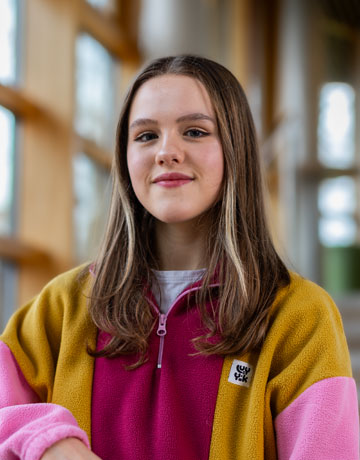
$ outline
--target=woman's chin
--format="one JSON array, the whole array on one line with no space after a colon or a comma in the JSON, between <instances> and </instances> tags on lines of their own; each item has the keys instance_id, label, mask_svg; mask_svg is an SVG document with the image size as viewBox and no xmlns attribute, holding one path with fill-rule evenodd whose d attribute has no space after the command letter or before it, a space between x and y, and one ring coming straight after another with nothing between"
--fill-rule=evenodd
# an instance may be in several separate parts
<instances>
[{"instance_id":1,"label":"woman's chin","mask_svg":"<svg viewBox=\"0 0 360 460\"><path fill-rule=\"evenodd\" d=\"M163 224L173 225L180 224L178 225L192 222L199 216L187 215L185 214L181 215L178 213L169 213L167 214L160 214L156 216L155 215L156 220Z\"/></svg>"}]
</instances>

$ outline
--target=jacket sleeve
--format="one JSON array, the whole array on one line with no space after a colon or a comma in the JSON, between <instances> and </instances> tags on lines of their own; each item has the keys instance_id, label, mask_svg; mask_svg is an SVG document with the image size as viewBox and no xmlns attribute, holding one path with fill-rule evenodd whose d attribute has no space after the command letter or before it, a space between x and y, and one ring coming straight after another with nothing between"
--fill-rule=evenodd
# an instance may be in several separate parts
<instances>
[{"instance_id":1,"label":"jacket sleeve","mask_svg":"<svg viewBox=\"0 0 360 460\"><path fill-rule=\"evenodd\" d=\"M273 347L270 379L268 383L268 395L273 416L275 420L276 441L279 460L305 460L334 459L359 460L359 423L357 394L355 382L352 377L349 353L339 312L330 297L320 288L305 280L298 280L293 284L297 285L279 305L266 341Z\"/></svg>"},{"instance_id":2,"label":"jacket sleeve","mask_svg":"<svg viewBox=\"0 0 360 460\"><path fill-rule=\"evenodd\" d=\"M319 381L307 389L295 400L276 418L275 423L277 438L277 447L279 455L279 460L318 460L323 458L332 459L338 459L359 460L359 433L358 408L356 388L354 380L347 377L335 377Z\"/></svg>"},{"instance_id":3,"label":"jacket sleeve","mask_svg":"<svg viewBox=\"0 0 360 460\"><path fill-rule=\"evenodd\" d=\"M0 341L0 456L1 460L13 460L17 459L32 460L39 460L46 449L59 440L69 437L77 437L89 447L89 443L86 433L78 427L76 420L68 410L61 406L49 403L42 403L37 395L27 383L9 347Z\"/></svg>"}]
</instances>

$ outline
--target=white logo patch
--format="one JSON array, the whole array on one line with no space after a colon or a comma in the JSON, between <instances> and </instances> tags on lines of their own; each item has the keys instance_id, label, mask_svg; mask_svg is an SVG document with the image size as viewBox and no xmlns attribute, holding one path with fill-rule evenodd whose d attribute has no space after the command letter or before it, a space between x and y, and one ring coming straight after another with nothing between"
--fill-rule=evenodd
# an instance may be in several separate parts
<instances>
[{"instance_id":1,"label":"white logo patch","mask_svg":"<svg viewBox=\"0 0 360 460\"><path fill-rule=\"evenodd\" d=\"M228 380L231 383L241 386L249 387L252 379L253 371L253 367L248 364L248 363L235 359L232 364Z\"/></svg>"}]
</instances>

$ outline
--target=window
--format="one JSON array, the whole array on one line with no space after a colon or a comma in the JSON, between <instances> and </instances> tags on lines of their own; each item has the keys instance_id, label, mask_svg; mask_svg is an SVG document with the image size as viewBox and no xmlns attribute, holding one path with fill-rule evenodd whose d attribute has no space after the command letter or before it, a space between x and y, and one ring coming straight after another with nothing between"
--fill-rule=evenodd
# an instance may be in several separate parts
<instances>
[{"instance_id":1,"label":"window","mask_svg":"<svg viewBox=\"0 0 360 460\"><path fill-rule=\"evenodd\" d=\"M17 36L17 0L2 0L0 3L0 83L5 84L9 84L14 82L16 78L16 72L17 62L16 58Z\"/></svg>"},{"instance_id":2,"label":"window","mask_svg":"<svg viewBox=\"0 0 360 460\"><path fill-rule=\"evenodd\" d=\"M76 96L75 119L74 123L76 132L83 138L94 142L106 154L108 151L109 159L115 140L115 134L116 116L115 112L117 93L117 74L119 65L102 45L90 35L83 33L77 38L76 47ZM74 253L77 261L82 262L88 260L94 256L106 223L110 191L109 186L109 170L98 164L86 153L77 153L73 159L73 186L75 202L73 212ZM95 6L100 6L97 1Z\"/></svg>"},{"instance_id":3,"label":"window","mask_svg":"<svg viewBox=\"0 0 360 460\"><path fill-rule=\"evenodd\" d=\"M113 0L87 0L87 4L88 3L95 8L96 8L109 11L109 10L113 10L115 5Z\"/></svg>"},{"instance_id":4,"label":"window","mask_svg":"<svg viewBox=\"0 0 360 460\"><path fill-rule=\"evenodd\" d=\"M15 176L15 115L10 111L4 107L0 106L0 228L0 237L10 236L15 230L15 186L14 182ZM17 30L18 0L4 0L0 2L0 83L4 85L10 85L16 82L17 72ZM17 268L16 264L0 258L0 329L3 328L14 310L17 301L16 297L17 287Z\"/></svg>"},{"instance_id":5,"label":"window","mask_svg":"<svg viewBox=\"0 0 360 460\"><path fill-rule=\"evenodd\" d=\"M75 2L45 1L0 0L0 269L0 321L2 325L12 310L38 293L48 280L77 262L91 257L105 218L101 218L97 227L95 215L107 208L101 198L106 191L115 136L118 102L123 84L119 77L130 78L140 58L136 44L127 28L130 19L135 21L137 11L135 2L130 2L120 16L120 0L85 0ZM79 183L85 181L85 192L79 191ZM61 52L53 52L60 42ZM77 152L87 152L78 157Z\"/></svg>"},{"instance_id":6,"label":"window","mask_svg":"<svg viewBox=\"0 0 360 460\"><path fill-rule=\"evenodd\" d=\"M320 161L324 166L332 168L348 168L353 166L355 157L355 94L354 90L349 84L341 82L326 83L322 88L320 93L319 110L318 137L318 156Z\"/></svg>"},{"instance_id":7,"label":"window","mask_svg":"<svg viewBox=\"0 0 360 460\"><path fill-rule=\"evenodd\" d=\"M14 152L15 134L15 117L10 111L0 106L0 183L0 235L10 235L14 231L14 180L15 158Z\"/></svg>"},{"instance_id":8,"label":"window","mask_svg":"<svg viewBox=\"0 0 360 460\"><path fill-rule=\"evenodd\" d=\"M0 325L0 329L2 330L13 312L17 305L17 298L16 294L17 290L17 269L16 265L10 262L0 259Z\"/></svg>"},{"instance_id":9,"label":"window","mask_svg":"<svg viewBox=\"0 0 360 460\"><path fill-rule=\"evenodd\" d=\"M357 61L356 41L353 35L347 32L341 33L330 24L324 38L324 73L319 94L317 134L317 157L319 166L317 180L318 237L321 259L320 263L321 281L325 288L334 294L339 294L360 288L359 278L353 275L358 271L357 261L360 249L360 232L359 219L360 213L359 168L358 150L356 133L358 124L357 115L359 101L357 99L355 92Z\"/></svg>"},{"instance_id":10,"label":"window","mask_svg":"<svg viewBox=\"0 0 360 460\"><path fill-rule=\"evenodd\" d=\"M115 136L115 102L116 98L115 83L115 64L113 59L107 50L97 41L88 34L82 34L77 38L76 49L76 98L75 121L75 129L80 135L93 141L102 147L108 150L112 150Z\"/></svg>"},{"instance_id":11,"label":"window","mask_svg":"<svg viewBox=\"0 0 360 460\"><path fill-rule=\"evenodd\" d=\"M94 256L104 229L107 217L110 198L109 171L98 165L84 153L80 153L74 156L73 163L73 183L75 203L73 216L74 228L74 247L75 256L78 262L83 262L90 259Z\"/></svg>"},{"instance_id":12,"label":"window","mask_svg":"<svg viewBox=\"0 0 360 460\"><path fill-rule=\"evenodd\" d=\"M354 179L348 176L341 176L334 178L324 179L320 184L318 196L318 205L320 213L319 228L319 235L320 241L323 245L328 247L341 246L349 246L355 244L356 240L357 228L355 217L356 207L356 185Z\"/></svg>"}]
</instances>

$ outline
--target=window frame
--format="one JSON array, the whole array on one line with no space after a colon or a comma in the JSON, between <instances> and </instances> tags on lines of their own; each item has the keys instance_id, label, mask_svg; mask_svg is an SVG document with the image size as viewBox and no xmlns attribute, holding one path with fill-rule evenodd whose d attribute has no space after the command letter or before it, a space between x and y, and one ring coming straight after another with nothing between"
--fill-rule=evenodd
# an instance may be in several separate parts
<instances>
[{"instance_id":1,"label":"window frame","mask_svg":"<svg viewBox=\"0 0 360 460\"><path fill-rule=\"evenodd\" d=\"M74 53L76 37L80 30L88 33L101 43L112 55L120 59L123 64L121 90L126 86L141 63L141 56L136 43L136 27L131 31L132 25L137 22L138 0L128 2L121 0L116 1L121 14L106 14L81 0L74 2L45 2L35 0L22 4L23 8L19 14L18 22L21 32L17 44L17 58L18 79L11 85L0 84L0 105L14 113L18 122L17 145L19 157L17 175L21 178L19 192L16 197L18 205L17 217L18 223L17 234L7 237L0 237L0 258L15 264L19 267L19 305L39 291L56 274L73 266L75 262L72 253L72 179L71 156L78 151L82 151L103 167L110 170L112 153L75 133L72 122L73 107L69 96L59 91L52 91L50 100L45 97L52 85L61 84L61 76L57 75L56 59L64 59L64 53L68 53L62 67L66 88L74 88ZM63 42L63 53L56 56L51 51L51 44ZM53 192L56 186L59 193L42 193L46 190L41 181L47 181ZM51 226L51 209L56 209L57 227ZM46 25L49 43L44 42L41 24ZM54 170L47 178L46 169L51 163ZM57 229L63 227L65 231L60 233ZM57 233L49 236L55 227Z\"/></svg>"}]
</instances>

